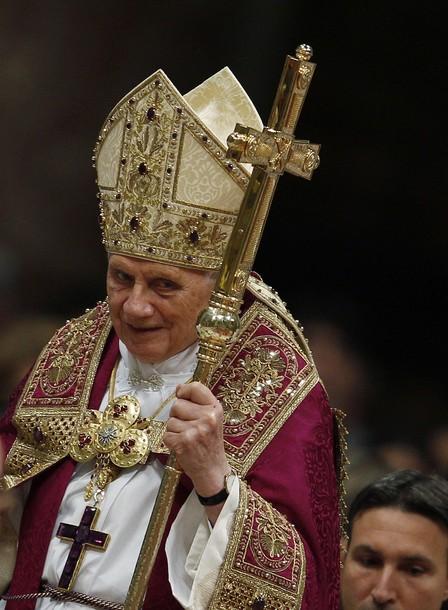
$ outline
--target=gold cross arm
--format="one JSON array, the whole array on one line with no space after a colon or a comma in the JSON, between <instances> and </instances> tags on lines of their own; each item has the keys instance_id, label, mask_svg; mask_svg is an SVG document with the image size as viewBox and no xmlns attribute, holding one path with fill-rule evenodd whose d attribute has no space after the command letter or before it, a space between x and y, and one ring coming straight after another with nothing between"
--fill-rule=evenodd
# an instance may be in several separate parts
<instances>
[{"instance_id":1,"label":"gold cross arm","mask_svg":"<svg viewBox=\"0 0 448 610\"><path fill-rule=\"evenodd\" d=\"M254 129L237 124L234 131L227 140L228 148L227 156L243 163L250 163L263 169L267 174L279 176L285 172L300 176L307 179L311 179L313 171L318 167L320 144L311 144L305 140L294 140L294 133L316 66L310 60L312 56L312 49L309 45L303 44L297 47L294 57L288 56L286 60L272 109L266 127L260 132Z\"/></svg>"},{"instance_id":2,"label":"gold cross arm","mask_svg":"<svg viewBox=\"0 0 448 610\"><path fill-rule=\"evenodd\" d=\"M319 165L320 144L311 144L305 140L296 140L289 134L266 127L260 132L252 128L237 124L234 132L227 138L228 150L228 156L240 162L260 166L268 173L280 175L287 172L310 180L313 172Z\"/></svg>"}]
</instances>

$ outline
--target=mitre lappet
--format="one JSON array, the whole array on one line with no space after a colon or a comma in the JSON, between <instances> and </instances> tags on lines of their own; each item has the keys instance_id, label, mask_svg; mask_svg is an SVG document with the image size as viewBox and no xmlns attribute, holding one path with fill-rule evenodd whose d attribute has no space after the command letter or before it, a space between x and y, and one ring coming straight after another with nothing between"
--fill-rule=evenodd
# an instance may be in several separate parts
<instances>
[{"instance_id":1,"label":"mitre lappet","mask_svg":"<svg viewBox=\"0 0 448 610\"><path fill-rule=\"evenodd\" d=\"M161 69L157 71L127 94L115 107L104 122L94 152L99 187L100 217L104 245L109 252L192 268L213 270L219 268L248 183L251 167L226 158L226 140L237 122L261 131L263 124L251 100L227 66L183 97Z\"/></svg>"}]
</instances>

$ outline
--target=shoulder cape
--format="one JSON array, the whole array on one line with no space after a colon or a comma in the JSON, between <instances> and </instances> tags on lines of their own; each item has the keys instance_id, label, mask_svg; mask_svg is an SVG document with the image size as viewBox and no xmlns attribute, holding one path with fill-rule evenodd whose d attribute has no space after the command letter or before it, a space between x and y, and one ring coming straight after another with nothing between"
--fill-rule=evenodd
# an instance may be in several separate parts
<instances>
[{"instance_id":1,"label":"shoulder cape","mask_svg":"<svg viewBox=\"0 0 448 610\"><path fill-rule=\"evenodd\" d=\"M225 446L231 464L240 475L244 475L290 415L319 380L308 346L301 329L277 294L259 279L251 276L248 285L246 304L250 303L242 317L241 330L214 373L212 380L212 390L222 402L225 413ZM17 437L7 457L4 476L0 481L0 488L11 488L38 474L67 456L70 443L82 421L87 408L94 379L106 341L112 329L107 303L101 302L80 317L70 321L55 334L38 357L17 404L12 423L17 431Z\"/></svg>"}]
</instances>

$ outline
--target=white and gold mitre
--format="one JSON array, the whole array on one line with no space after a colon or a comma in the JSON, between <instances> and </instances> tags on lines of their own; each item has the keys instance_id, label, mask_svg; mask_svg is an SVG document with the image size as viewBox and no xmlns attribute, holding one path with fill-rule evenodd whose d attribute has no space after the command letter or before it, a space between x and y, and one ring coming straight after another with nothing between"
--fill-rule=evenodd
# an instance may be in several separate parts
<instances>
[{"instance_id":1,"label":"white and gold mitre","mask_svg":"<svg viewBox=\"0 0 448 610\"><path fill-rule=\"evenodd\" d=\"M225 68L182 97L163 71L159 70L126 95L110 113L101 130L95 150L101 212L100 216L105 248L110 252L200 269L219 269L248 181L249 169L226 158L226 140L237 122L262 130L262 122L253 104L230 70Z\"/></svg>"}]
</instances>

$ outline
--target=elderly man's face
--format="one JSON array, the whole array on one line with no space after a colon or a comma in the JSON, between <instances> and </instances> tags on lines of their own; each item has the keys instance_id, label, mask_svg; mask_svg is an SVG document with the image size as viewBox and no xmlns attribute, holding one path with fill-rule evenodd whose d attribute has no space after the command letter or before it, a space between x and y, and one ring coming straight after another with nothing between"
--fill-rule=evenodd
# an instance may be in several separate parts
<instances>
[{"instance_id":1,"label":"elderly man's face","mask_svg":"<svg viewBox=\"0 0 448 610\"><path fill-rule=\"evenodd\" d=\"M119 337L134 356L143 362L160 362L181 351L198 339L195 326L199 313L207 306L214 283L209 275L202 272L119 255L112 255L109 260L107 279L107 286L112 322Z\"/></svg>"},{"instance_id":2,"label":"elderly man's face","mask_svg":"<svg viewBox=\"0 0 448 610\"><path fill-rule=\"evenodd\" d=\"M392 508L374 508L362 513L355 519L352 530L352 537L348 551L342 576L342 610L440 610L442 603L448 596L448 577L447 572L448 532L432 521L418 514L405 512Z\"/></svg>"}]
</instances>

